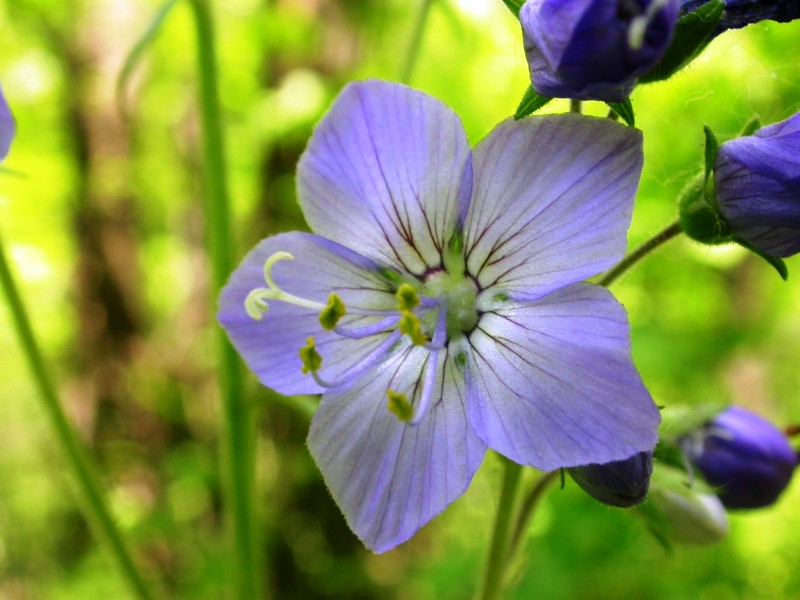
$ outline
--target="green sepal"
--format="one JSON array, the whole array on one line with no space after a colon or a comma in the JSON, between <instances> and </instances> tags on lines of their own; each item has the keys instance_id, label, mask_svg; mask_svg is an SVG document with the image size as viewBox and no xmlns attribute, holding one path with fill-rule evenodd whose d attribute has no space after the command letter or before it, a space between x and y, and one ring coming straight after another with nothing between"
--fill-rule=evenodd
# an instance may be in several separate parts
<instances>
[{"instance_id":1,"label":"green sepal","mask_svg":"<svg viewBox=\"0 0 800 600\"><path fill-rule=\"evenodd\" d=\"M660 62L651 70L639 78L639 83L649 83L666 80L684 67L697 57L712 39L712 35L724 13L725 5L724 0L711 0L697 9L682 16L676 24L672 42Z\"/></svg>"},{"instance_id":2,"label":"green sepal","mask_svg":"<svg viewBox=\"0 0 800 600\"><path fill-rule=\"evenodd\" d=\"M516 18L519 18L519 14L522 7L525 3L525 0L502 0L506 6L512 13Z\"/></svg>"},{"instance_id":3,"label":"green sepal","mask_svg":"<svg viewBox=\"0 0 800 600\"><path fill-rule=\"evenodd\" d=\"M705 143L705 181L707 182L713 175L713 171L716 160L718 154L719 146L718 140L712 130L708 126L704 125Z\"/></svg>"},{"instance_id":4,"label":"green sepal","mask_svg":"<svg viewBox=\"0 0 800 600\"><path fill-rule=\"evenodd\" d=\"M738 137L744 137L749 136L755 133L762 125L760 117L757 115L753 115L743 127L741 131L739 132Z\"/></svg>"},{"instance_id":5,"label":"green sepal","mask_svg":"<svg viewBox=\"0 0 800 600\"><path fill-rule=\"evenodd\" d=\"M610 109L622 119L627 124L632 127L635 126L635 115L632 103L629 97L621 102L606 102Z\"/></svg>"},{"instance_id":6,"label":"green sepal","mask_svg":"<svg viewBox=\"0 0 800 600\"><path fill-rule=\"evenodd\" d=\"M531 85L527 89L514 114L514 120L519 120L529 115L538 110L550 102L553 98L538 94Z\"/></svg>"},{"instance_id":7,"label":"green sepal","mask_svg":"<svg viewBox=\"0 0 800 600\"><path fill-rule=\"evenodd\" d=\"M763 259L773 267L784 281L788 280L788 269L784 261L780 258L766 254L757 249L747 242L739 237L734 237L733 241L757 255Z\"/></svg>"},{"instance_id":8,"label":"green sepal","mask_svg":"<svg viewBox=\"0 0 800 600\"><path fill-rule=\"evenodd\" d=\"M709 245L718 245L733 242L731 229L719 212L713 199L713 178L706 179L705 172L694 179L686 186L681 194L679 204L679 217L682 230L688 236L696 241Z\"/></svg>"},{"instance_id":9,"label":"green sepal","mask_svg":"<svg viewBox=\"0 0 800 600\"><path fill-rule=\"evenodd\" d=\"M657 459L668 464L682 464L682 462L675 463L671 458L671 453L669 449L677 444L678 439L700 429L727 408L727 404L713 402L696 405L671 405L662 411L662 420L659 430L660 441L655 454Z\"/></svg>"}]
</instances>

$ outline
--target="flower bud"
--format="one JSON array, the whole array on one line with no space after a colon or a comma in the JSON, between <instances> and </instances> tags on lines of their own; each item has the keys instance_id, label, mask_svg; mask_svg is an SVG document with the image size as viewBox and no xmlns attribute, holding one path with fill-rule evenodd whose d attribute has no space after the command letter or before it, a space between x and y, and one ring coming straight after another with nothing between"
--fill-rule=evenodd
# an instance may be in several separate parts
<instances>
[{"instance_id":1,"label":"flower bud","mask_svg":"<svg viewBox=\"0 0 800 600\"><path fill-rule=\"evenodd\" d=\"M630 94L638 77L656 64L669 46L679 11L678 0L533 0L528 0L520 12L526 54L535 91L544 96L615 102L621 102Z\"/></svg>"},{"instance_id":2,"label":"flower bud","mask_svg":"<svg viewBox=\"0 0 800 600\"><path fill-rule=\"evenodd\" d=\"M8 153L15 129L14 121L0 87L0 160L4 159Z\"/></svg>"},{"instance_id":3,"label":"flower bud","mask_svg":"<svg viewBox=\"0 0 800 600\"><path fill-rule=\"evenodd\" d=\"M771 20L781 22L788 22L800 18L800 3L795 0L725 0L725 12L715 31L715 35L729 29L743 28L747 25L765 20ZM692 12L710 0L681 0L681 10L685 13Z\"/></svg>"},{"instance_id":4,"label":"flower bud","mask_svg":"<svg viewBox=\"0 0 800 600\"><path fill-rule=\"evenodd\" d=\"M650 499L665 521L667 529L665 533L670 540L691 544L711 544L721 541L728 535L729 525L725 509L719 498L712 494L702 493L690 488L679 490L654 489Z\"/></svg>"},{"instance_id":5,"label":"flower bud","mask_svg":"<svg viewBox=\"0 0 800 600\"><path fill-rule=\"evenodd\" d=\"M797 462L797 456L784 433L763 418L741 407L731 407L715 417L700 431L685 437L680 441L686 455L696 466L708 483L716 488L722 503L729 508L758 508L772 504L789 483Z\"/></svg>"},{"instance_id":6,"label":"flower bud","mask_svg":"<svg viewBox=\"0 0 800 600\"><path fill-rule=\"evenodd\" d=\"M800 112L786 120L760 129L753 135L731 140L720 145L714 168L715 194L719 212L729 226L734 235L765 255L782 258L800 252Z\"/></svg>"},{"instance_id":7,"label":"flower bud","mask_svg":"<svg viewBox=\"0 0 800 600\"><path fill-rule=\"evenodd\" d=\"M572 468L567 470L571 477L584 491L597 500L608 505L624 508L630 507L642 502L647 494L651 475L653 470L653 451L646 451L635 455L627 459L604 464L595 464Z\"/></svg>"}]
</instances>

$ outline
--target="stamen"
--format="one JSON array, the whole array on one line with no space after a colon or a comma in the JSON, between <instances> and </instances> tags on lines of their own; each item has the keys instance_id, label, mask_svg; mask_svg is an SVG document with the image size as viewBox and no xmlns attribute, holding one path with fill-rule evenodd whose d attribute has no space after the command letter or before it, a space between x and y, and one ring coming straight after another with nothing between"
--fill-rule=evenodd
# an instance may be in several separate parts
<instances>
[{"instance_id":1,"label":"stamen","mask_svg":"<svg viewBox=\"0 0 800 600\"><path fill-rule=\"evenodd\" d=\"M418 405L414 415L409 424L415 426L419 424L427 412L433 395L437 371L438 361L438 351L432 351L429 355L426 367L425 378L422 385L422 391Z\"/></svg>"},{"instance_id":2,"label":"stamen","mask_svg":"<svg viewBox=\"0 0 800 600\"><path fill-rule=\"evenodd\" d=\"M268 288L257 288L250 291L244 302L244 306L248 315L255 320L260 321L269 308L267 300L278 300L320 312L326 310L327 306L323 304L293 295L280 289L273 279L271 272L275 264L282 260L290 260L294 259L293 255L287 252L276 252L265 261L264 270L264 277Z\"/></svg>"},{"instance_id":3,"label":"stamen","mask_svg":"<svg viewBox=\"0 0 800 600\"><path fill-rule=\"evenodd\" d=\"M299 355L303 364L301 370L303 374L314 373L321 367L322 358L316 350L313 336L309 336L307 339L307 345L299 350Z\"/></svg>"},{"instance_id":4,"label":"stamen","mask_svg":"<svg viewBox=\"0 0 800 600\"><path fill-rule=\"evenodd\" d=\"M407 310L403 312L397 327L401 333L409 336L414 344L420 346L424 345L429 341L425 335L421 330L421 323L419 317L415 314Z\"/></svg>"},{"instance_id":5,"label":"stamen","mask_svg":"<svg viewBox=\"0 0 800 600\"><path fill-rule=\"evenodd\" d=\"M319 317L320 323L325 330L334 330L338 322L346 313L346 308L344 304L337 294L332 292L329 296L327 306L320 312Z\"/></svg>"},{"instance_id":6,"label":"stamen","mask_svg":"<svg viewBox=\"0 0 800 600\"><path fill-rule=\"evenodd\" d=\"M333 331L338 334L351 339L360 339L388 331L396 327L400 317L394 314L371 325L358 328L348 328L340 326L334 327Z\"/></svg>"},{"instance_id":7,"label":"stamen","mask_svg":"<svg viewBox=\"0 0 800 600\"><path fill-rule=\"evenodd\" d=\"M398 301L397 309L401 312L410 312L417 306L420 304L420 300L415 289L409 283L403 283L397 290L395 295Z\"/></svg>"},{"instance_id":8,"label":"stamen","mask_svg":"<svg viewBox=\"0 0 800 600\"><path fill-rule=\"evenodd\" d=\"M405 394L400 393L390 389L387 390L388 404L389 411L396 415L399 420L406 423L412 419L413 409Z\"/></svg>"},{"instance_id":9,"label":"stamen","mask_svg":"<svg viewBox=\"0 0 800 600\"><path fill-rule=\"evenodd\" d=\"M400 332L394 331L377 347L373 351L347 370L339 375L339 378L333 381L329 381L321 377L318 373L319 366L315 369L303 369L303 373L310 373L317 384L321 387L329 389L338 387L346 383L350 383L361 375L366 371L372 368L378 363L385 360L387 353L401 337ZM301 352L301 358L303 358L302 352L305 348Z\"/></svg>"}]
</instances>

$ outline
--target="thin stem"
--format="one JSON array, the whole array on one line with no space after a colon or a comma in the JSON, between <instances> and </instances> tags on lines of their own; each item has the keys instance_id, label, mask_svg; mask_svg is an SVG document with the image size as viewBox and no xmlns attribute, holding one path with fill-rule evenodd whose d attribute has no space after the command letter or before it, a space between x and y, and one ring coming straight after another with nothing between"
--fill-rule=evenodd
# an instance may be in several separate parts
<instances>
[{"instance_id":1,"label":"thin stem","mask_svg":"<svg viewBox=\"0 0 800 600\"><path fill-rule=\"evenodd\" d=\"M503 589L507 553L509 546L508 542L509 538L511 519L521 473L521 466L503 457L504 471L500 498L482 587L477 597L482 600L495 600L500 597Z\"/></svg>"},{"instance_id":2,"label":"thin stem","mask_svg":"<svg viewBox=\"0 0 800 600\"><path fill-rule=\"evenodd\" d=\"M55 435L55 439L75 477L80 502L85 516L92 526L95 533L110 553L123 577L136 597L142 600L149 600L155 597L139 572L106 503L100 482L88 453L80 441L63 410L55 387L50 378L21 298L0 240L0 278L10 309L13 323L44 408Z\"/></svg>"},{"instance_id":3,"label":"thin stem","mask_svg":"<svg viewBox=\"0 0 800 600\"><path fill-rule=\"evenodd\" d=\"M560 471L556 470L542 475L535 483L528 494L523 501L517 514L516 522L508 549L508 558L511 559L516 554L525 532L529 521L538 503L551 483L555 481L558 477Z\"/></svg>"},{"instance_id":4,"label":"thin stem","mask_svg":"<svg viewBox=\"0 0 800 600\"><path fill-rule=\"evenodd\" d=\"M255 432L254 408L246 399L238 357L222 331L218 330L219 357L219 385L224 417L224 430L221 441L225 466L225 492L230 531L234 550L231 559L234 576L234 597L240 600L252 600L262 597L261 566L258 551L258 528L255 513L255 470L254 466ZM208 252L212 265L213 290L215 295L225 283L232 268L233 245L231 240L225 146L220 109L214 31L209 0L190 0L197 37L197 55L199 75L199 99L202 130L205 183L205 212Z\"/></svg>"},{"instance_id":5,"label":"thin stem","mask_svg":"<svg viewBox=\"0 0 800 600\"><path fill-rule=\"evenodd\" d=\"M652 251L664 243L682 233L681 223L677 221L667 227L655 236L641 245L634 251L625 257L615 266L604 275L597 283L599 285L607 287L632 266Z\"/></svg>"},{"instance_id":6,"label":"thin stem","mask_svg":"<svg viewBox=\"0 0 800 600\"><path fill-rule=\"evenodd\" d=\"M427 24L427 19L434 0L421 0L414 27L407 51L405 61L402 67L401 73L399 81L406 84L410 83L417 61L422 42L424 31Z\"/></svg>"},{"instance_id":7,"label":"thin stem","mask_svg":"<svg viewBox=\"0 0 800 600\"><path fill-rule=\"evenodd\" d=\"M574 113L579 114L582 112L582 104L581 100L574 99L570 99L570 112Z\"/></svg>"}]
</instances>

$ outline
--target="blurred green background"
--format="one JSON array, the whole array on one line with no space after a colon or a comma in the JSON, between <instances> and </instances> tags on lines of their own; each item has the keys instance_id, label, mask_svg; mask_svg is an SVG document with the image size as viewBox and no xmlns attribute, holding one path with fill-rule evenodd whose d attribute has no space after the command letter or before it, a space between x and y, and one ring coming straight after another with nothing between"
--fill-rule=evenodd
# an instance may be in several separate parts
<instances>
[{"instance_id":1,"label":"blurred green background","mask_svg":"<svg viewBox=\"0 0 800 600\"><path fill-rule=\"evenodd\" d=\"M150 576L163 580L174 598L218 598L225 595L227 554L218 468L219 409L215 384L214 310L204 249L194 35L186 7L179 2L126 88L124 113L115 100L115 81L127 54L160 5L150 0L0 0L0 81L17 120L18 135L0 178L0 228L69 415L101 466L113 512ZM237 259L263 236L305 227L295 200L294 167L312 128L341 87L353 78L400 78L420 2L345 0L230 0L215 2L222 96L230 163ZM655 253L613 287L631 315L635 361L658 404L680 407L704 402L739 403L783 425L800 422L800 278L800 260L789 259L790 280L784 284L767 264L737 248L708 249L679 238ZM491 453L467 494L405 545L382 556L372 555L351 535L304 446L313 399L285 400L248 377L248 394L260 410L257 462L259 519L264 541L263 577L273 598L468 599L482 565L494 511L499 463ZM625 512L598 504L570 483L549 493L531 527L509 598L580 599L776 599L800 597L800 483L796 482L774 508L733 516L730 539L713 547L676 546L670 555L648 534L635 508ZM3 305L0 321L0 599L126 599L128 591L91 535L77 507L66 462L56 448ZM629 240L635 246L675 219L675 196L701 163L704 123L727 139L755 112L770 123L800 111L800 25L765 22L717 38L698 61L670 82L636 89L637 124L646 134L646 165ZM450 104L461 116L473 143L514 110L529 81L518 24L499 0L434 0L412 84ZM588 105L587 111L604 115L604 107Z\"/></svg>"}]
</instances>

